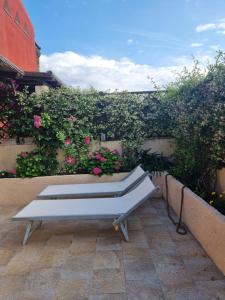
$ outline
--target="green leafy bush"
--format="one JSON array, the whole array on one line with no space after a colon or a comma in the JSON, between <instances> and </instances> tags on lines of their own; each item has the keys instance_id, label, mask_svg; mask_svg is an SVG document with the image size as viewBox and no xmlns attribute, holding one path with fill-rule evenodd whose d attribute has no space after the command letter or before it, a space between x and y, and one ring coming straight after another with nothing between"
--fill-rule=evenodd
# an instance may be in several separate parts
<instances>
[{"instance_id":1,"label":"green leafy bush","mask_svg":"<svg viewBox=\"0 0 225 300\"><path fill-rule=\"evenodd\" d=\"M39 150L35 150L28 153L29 152L24 152L20 153L17 157L17 165L16 172L18 177L31 177L42 176L53 175L57 173L58 162L54 155L51 155L51 153L41 153L37 151Z\"/></svg>"},{"instance_id":2,"label":"green leafy bush","mask_svg":"<svg viewBox=\"0 0 225 300\"><path fill-rule=\"evenodd\" d=\"M206 73L202 72L197 62L192 70L185 69L179 76L176 82L169 85L166 92L162 96L163 101L168 102L170 118L173 119L174 125L172 132L175 139L176 148L174 158L174 166L171 172L176 177L202 197L206 199L207 197L214 188L216 176L216 170L225 166L225 93L225 54L219 53L214 65L209 65Z\"/></svg>"},{"instance_id":3,"label":"green leafy bush","mask_svg":"<svg viewBox=\"0 0 225 300\"><path fill-rule=\"evenodd\" d=\"M154 152L150 152L151 149L146 149L148 150L142 150L140 154L140 158L139 163L144 166L145 170L147 170L150 172L155 172L170 171L170 170L173 165L171 161L166 157L165 157L161 154Z\"/></svg>"}]
</instances>

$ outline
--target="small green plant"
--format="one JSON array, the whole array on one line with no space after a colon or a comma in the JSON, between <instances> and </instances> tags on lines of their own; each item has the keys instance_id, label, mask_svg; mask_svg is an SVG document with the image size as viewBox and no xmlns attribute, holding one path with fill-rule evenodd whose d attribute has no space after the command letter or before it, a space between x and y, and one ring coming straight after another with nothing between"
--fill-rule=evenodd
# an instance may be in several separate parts
<instances>
[{"instance_id":1,"label":"small green plant","mask_svg":"<svg viewBox=\"0 0 225 300\"><path fill-rule=\"evenodd\" d=\"M17 177L16 170L17 169L14 169L10 170L1 170L0 173L0 178L13 178Z\"/></svg>"},{"instance_id":2,"label":"small green plant","mask_svg":"<svg viewBox=\"0 0 225 300\"><path fill-rule=\"evenodd\" d=\"M17 165L16 170L18 178L19 177L31 177L42 176L53 175L57 173L58 162L54 155L51 155L51 153L45 153L43 154L37 151L38 150L34 150L30 152L21 152L17 157Z\"/></svg>"},{"instance_id":3,"label":"small green plant","mask_svg":"<svg viewBox=\"0 0 225 300\"><path fill-rule=\"evenodd\" d=\"M225 192L223 192L219 194L215 192L212 192L208 198L208 203L215 208L220 212L225 215Z\"/></svg>"},{"instance_id":4,"label":"small green plant","mask_svg":"<svg viewBox=\"0 0 225 300\"><path fill-rule=\"evenodd\" d=\"M145 170L147 170L150 172L156 172L169 171L172 165L172 162L166 157L161 154L154 152L150 152L151 149L146 149L148 150L142 150L140 154L141 157L140 158L139 163L144 166Z\"/></svg>"}]
</instances>

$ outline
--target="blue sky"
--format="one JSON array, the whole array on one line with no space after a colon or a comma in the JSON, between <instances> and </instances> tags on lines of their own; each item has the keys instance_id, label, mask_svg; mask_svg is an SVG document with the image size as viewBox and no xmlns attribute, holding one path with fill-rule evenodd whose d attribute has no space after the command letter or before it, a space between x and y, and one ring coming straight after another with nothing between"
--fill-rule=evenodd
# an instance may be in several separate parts
<instances>
[{"instance_id":1,"label":"blue sky","mask_svg":"<svg viewBox=\"0 0 225 300\"><path fill-rule=\"evenodd\" d=\"M51 69L67 83L71 85L84 87L93 86L99 89L152 89L150 77L163 84L174 78L173 72L180 69L185 65L191 65L191 56L194 55L204 63L215 55L216 49L225 49L225 0L219 0L114 0L43 0L37 1L23 0L35 27L36 39L42 48L42 54L41 65L43 70Z\"/></svg>"}]
</instances>

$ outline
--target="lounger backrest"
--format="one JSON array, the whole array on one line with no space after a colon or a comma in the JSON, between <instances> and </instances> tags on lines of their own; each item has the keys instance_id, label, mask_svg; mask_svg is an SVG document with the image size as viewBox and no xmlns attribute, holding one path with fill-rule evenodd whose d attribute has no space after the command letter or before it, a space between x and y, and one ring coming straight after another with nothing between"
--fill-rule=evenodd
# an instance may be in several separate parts
<instances>
[{"instance_id":1,"label":"lounger backrest","mask_svg":"<svg viewBox=\"0 0 225 300\"><path fill-rule=\"evenodd\" d=\"M123 179L120 184L123 188L123 195L125 194L140 181L148 174L140 167L142 166L137 166L133 171L128 174L128 176Z\"/></svg>"},{"instance_id":2,"label":"lounger backrest","mask_svg":"<svg viewBox=\"0 0 225 300\"><path fill-rule=\"evenodd\" d=\"M157 189L152 182L149 177L150 176L146 176L134 189L125 195L121 197L121 201L123 202L123 206L122 210L124 210L120 213L127 214L128 214L135 209L140 205L146 200L147 200L152 193L157 190Z\"/></svg>"}]
</instances>

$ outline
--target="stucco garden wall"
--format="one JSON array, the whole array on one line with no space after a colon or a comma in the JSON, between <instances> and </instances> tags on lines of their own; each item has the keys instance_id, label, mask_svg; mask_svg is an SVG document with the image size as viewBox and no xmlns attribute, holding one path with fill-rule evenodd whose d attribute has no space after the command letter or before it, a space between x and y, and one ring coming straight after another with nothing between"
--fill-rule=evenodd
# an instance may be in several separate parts
<instances>
[{"instance_id":1,"label":"stucco garden wall","mask_svg":"<svg viewBox=\"0 0 225 300\"><path fill-rule=\"evenodd\" d=\"M216 191L219 193L221 193L225 191L225 168L218 170L217 173Z\"/></svg>"},{"instance_id":2,"label":"stucco garden wall","mask_svg":"<svg viewBox=\"0 0 225 300\"><path fill-rule=\"evenodd\" d=\"M49 185L58 184L67 184L103 182L107 182L118 181L122 179L127 173L118 173L111 176L106 175L99 177L87 174L77 175L50 176L37 177L31 178L6 178L0 180L0 206L8 206L12 205L20 207L24 206L36 197L43 189Z\"/></svg>"},{"instance_id":3,"label":"stucco garden wall","mask_svg":"<svg viewBox=\"0 0 225 300\"><path fill-rule=\"evenodd\" d=\"M225 260L224 256L225 252L225 216L220 213L212 207L206 203L203 199L199 197L189 189L185 187L184 194L183 220L191 232L200 243L207 253L212 259L218 267L223 273L225 276ZM181 200L181 189L183 185L181 183L171 176L168 176L168 196L170 205L176 213L178 215L179 215ZM165 181L165 174L153 177L155 184L160 186L164 198L166 194Z\"/></svg>"},{"instance_id":4,"label":"stucco garden wall","mask_svg":"<svg viewBox=\"0 0 225 300\"><path fill-rule=\"evenodd\" d=\"M1 144L0 145L0 170L9 170L15 168L16 164L16 156L23 151L29 151L34 150L35 146L30 139L26 139L25 144L21 145L16 144L15 140L9 140ZM173 140L165 138L160 138L162 139L157 139L147 140L144 145L144 149L148 149L151 148L151 151L161 153L166 156L170 156L174 151L174 147ZM97 143L99 142L93 142L90 151L95 151L100 145L112 149L117 149L121 154L122 150L121 145L119 141L109 141L105 142ZM63 160L63 153L59 150L58 159L61 163Z\"/></svg>"}]
</instances>

